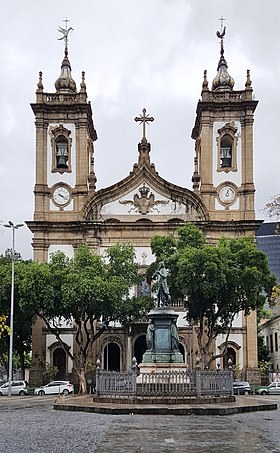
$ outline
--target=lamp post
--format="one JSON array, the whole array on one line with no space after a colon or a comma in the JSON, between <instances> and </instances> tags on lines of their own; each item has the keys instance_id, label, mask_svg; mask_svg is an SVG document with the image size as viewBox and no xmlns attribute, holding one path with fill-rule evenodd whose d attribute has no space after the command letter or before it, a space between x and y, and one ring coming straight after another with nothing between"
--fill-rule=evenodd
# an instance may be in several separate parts
<instances>
[{"instance_id":1,"label":"lamp post","mask_svg":"<svg viewBox=\"0 0 280 453\"><path fill-rule=\"evenodd\" d=\"M8 396L11 397L11 384L13 376L12 375L12 367L13 345L13 329L14 307L14 271L15 249L15 230L20 228L21 227L25 225L21 224L16 224L16 226L13 222L9 221L9 223L4 225L4 227L11 228L12 230L12 252L11 256L12 264L12 270L11 293L10 316L10 330L9 353L9 372L8 381L9 383Z\"/></svg>"}]
</instances>

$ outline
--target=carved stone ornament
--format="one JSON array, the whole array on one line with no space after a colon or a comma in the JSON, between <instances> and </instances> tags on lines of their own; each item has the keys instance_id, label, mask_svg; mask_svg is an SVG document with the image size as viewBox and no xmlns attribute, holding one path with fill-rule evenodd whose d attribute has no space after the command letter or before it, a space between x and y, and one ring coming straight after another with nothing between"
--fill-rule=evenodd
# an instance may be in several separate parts
<instances>
[{"instance_id":1,"label":"carved stone ornament","mask_svg":"<svg viewBox=\"0 0 280 453\"><path fill-rule=\"evenodd\" d=\"M136 193L133 198L133 201L129 200L119 200L120 204L130 204L131 206L128 212L134 211L143 215L156 210L159 214L159 210L157 208L158 205L166 204L170 201L159 200L155 202L155 195L152 193L148 196L150 189L146 186L144 181L142 186L139 188L140 196Z\"/></svg>"}]
</instances>

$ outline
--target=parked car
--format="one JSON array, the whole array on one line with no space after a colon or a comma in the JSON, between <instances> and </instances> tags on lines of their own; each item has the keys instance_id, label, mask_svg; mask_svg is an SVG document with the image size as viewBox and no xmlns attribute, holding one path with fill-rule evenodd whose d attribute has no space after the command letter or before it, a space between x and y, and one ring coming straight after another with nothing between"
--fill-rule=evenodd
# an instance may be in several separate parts
<instances>
[{"instance_id":1,"label":"parked car","mask_svg":"<svg viewBox=\"0 0 280 453\"><path fill-rule=\"evenodd\" d=\"M16 381L11 381L11 395L26 395L28 394L27 383L26 381L22 380L14 380ZM0 396L5 396L9 394L9 382L6 382L0 386Z\"/></svg>"},{"instance_id":2,"label":"parked car","mask_svg":"<svg viewBox=\"0 0 280 453\"><path fill-rule=\"evenodd\" d=\"M274 382L267 386L262 386L258 389L256 390L256 394L264 395L273 394L280 394L280 382Z\"/></svg>"},{"instance_id":3,"label":"parked car","mask_svg":"<svg viewBox=\"0 0 280 453\"><path fill-rule=\"evenodd\" d=\"M35 388L34 393L35 395L44 396L42 395L58 394L62 394L67 395L74 392L74 389L73 384L70 383L70 381L52 381L44 386L37 388Z\"/></svg>"},{"instance_id":4,"label":"parked car","mask_svg":"<svg viewBox=\"0 0 280 453\"><path fill-rule=\"evenodd\" d=\"M248 395L253 393L251 387L249 383L244 381L236 381L234 382L233 383L233 391L234 395Z\"/></svg>"}]
</instances>

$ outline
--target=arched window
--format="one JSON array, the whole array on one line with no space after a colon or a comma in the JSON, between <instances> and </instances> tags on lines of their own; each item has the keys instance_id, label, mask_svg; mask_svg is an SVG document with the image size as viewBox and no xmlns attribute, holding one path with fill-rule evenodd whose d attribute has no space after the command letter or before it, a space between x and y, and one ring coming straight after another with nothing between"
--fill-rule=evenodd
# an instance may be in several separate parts
<instances>
[{"instance_id":1,"label":"arched window","mask_svg":"<svg viewBox=\"0 0 280 453\"><path fill-rule=\"evenodd\" d=\"M231 136L226 134L222 138L220 144L220 166L223 167L232 167L232 152L233 140Z\"/></svg>"},{"instance_id":2,"label":"arched window","mask_svg":"<svg viewBox=\"0 0 280 453\"><path fill-rule=\"evenodd\" d=\"M62 135L57 138L56 143L56 167L59 168L68 168L68 140Z\"/></svg>"},{"instance_id":3,"label":"arched window","mask_svg":"<svg viewBox=\"0 0 280 453\"><path fill-rule=\"evenodd\" d=\"M237 145L238 137L237 133L238 129L233 121L230 123L226 123L222 128L217 131L218 134L216 138L217 144L217 171L223 171L227 172L232 171L237 171Z\"/></svg>"},{"instance_id":4,"label":"arched window","mask_svg":"<svg viewBox=\"0 0 280 453\"><path fill-rule=\"evenodd\" d=\"M51 145L52 143L52 171L61 173L66 172L71 172L71 148L72 140L70 137L71 131L60 125L60 126L51 130L52 134Z\"/></svg>"}]
</instances>

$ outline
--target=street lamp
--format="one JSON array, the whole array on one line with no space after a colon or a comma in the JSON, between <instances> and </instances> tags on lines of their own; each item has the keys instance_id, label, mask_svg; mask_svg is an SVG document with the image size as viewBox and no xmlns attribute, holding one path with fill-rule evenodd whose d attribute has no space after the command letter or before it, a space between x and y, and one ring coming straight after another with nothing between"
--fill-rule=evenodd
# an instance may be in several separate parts
<instances>
[{"instance_id":1,"label":"street lamp","mask_svg":"<svg viewBox=\"0 0 280 453\"><path fill-rule=\"evenodd\" d=\"M12 270L11 293L10 316L10 330L9 353L9 374L8 381L9 383L8 396L11 397L11 393L12 371L12 367L13 345L13 329L14 307L14 271L15 249L15 230L20 228L21 227L25 225L21 224L16 224L16 226L13 222L9 221L9 223L4 225L4 227L11 228L12 230L12 252L11 256L12 264Z\"/></svg>"}]
</instances>

